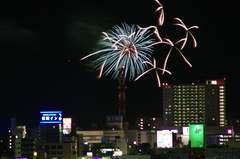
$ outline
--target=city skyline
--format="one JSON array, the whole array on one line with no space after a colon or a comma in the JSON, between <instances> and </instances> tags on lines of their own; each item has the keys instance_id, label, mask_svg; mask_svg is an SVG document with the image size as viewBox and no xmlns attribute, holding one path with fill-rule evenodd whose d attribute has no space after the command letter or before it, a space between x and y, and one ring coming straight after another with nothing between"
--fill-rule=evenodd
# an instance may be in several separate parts
<instances>
[{"instance_id":1,"label":"city skyline","mask_svg":"<svg viewBox=\"0 0 240 159\"><path fill-rule=\"evenodd\" d=\"M158 6L154 0L148 2L142 1L117 1L113 4L108 0L101 3L97 1L83 2L69 1L69 4L38 1L23 5L19 2L12 3L8 2L2 3L1 26L0 38L2 51L1 52L1 92L2 96L0 117L16 117L21 124L26 125L37 126L39 119L39 110L62 110L64 116L74 118L80 126L85 127L100 120L105 120L106 115L118 114L118 81L111 79L111 75L97 79L98 72L93 69L89 61L77 61L82 57L97 50L101 32L111 29L113 25L125 22L129 24L156 25L158 16L153 11ZM174 40L185 34L178 27L171 25L177 22L173 18L181 18L187 26L198 25L199 29L192 31L198 43L198 47L193 49L191 41L183 52L186 57L191 63L193 67L188 67L177 52L173 52L168 61L169 65L167 69L172 72L171 76L167 74L160 76L162 82L175 84L188 83L203 83L207 79L221 79L226 78L226 108L228 112L239 110L237 107L238 89L240 89L235 71L239 65L239 61L236 55L237 51L238 32L239 24L235 23L238 15L234 5L214 0L208 3L196 0L183 2L162 0L165 13L165 25L159 28L161 36L170 38ZM162 116L161 88L157 87L154 71L133 82L127 82L126 99L126 114L128 121L135 121L131 118L147 116ZM157 57L158 61L163 60L169 48L167 46L163 46L166 51L160 52ZM163 50L157 46L154 51ZM137 116L131 117L132 113Z\"/></svg>"}]
</instances>

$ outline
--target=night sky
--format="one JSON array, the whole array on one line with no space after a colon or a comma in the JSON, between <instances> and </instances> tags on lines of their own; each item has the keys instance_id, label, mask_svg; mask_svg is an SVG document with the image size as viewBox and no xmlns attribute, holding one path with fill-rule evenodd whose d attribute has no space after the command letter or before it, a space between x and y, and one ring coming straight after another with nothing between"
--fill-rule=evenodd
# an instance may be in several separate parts
<instances>
[{"instance_id":1,"label":"night sky","mask_svg":"<svg viewBox=\"0 0 240 159\"><path fill-rule=\"evenodd\" d=\"M118 114L118 81L111 79L111 75L97 79L98 72L92 68L94 57L79 62L82 57L100 49L99 42L102 31L110 31L113 25L125 22L129 24L137 24L141 26L157 25L158 13L153 12L158 6L154 0L130 0L114 1L110 0L70 1L65 2L52 0L33 1L16 1L0 2L0 50L1 80L0 117L16 117L18 123L30 127L37 127L39 120L39 110L62 110L65 117L72 117L79 127L86 128L93 123L105 124L105 115ZM188 26L196 25L200 27L191 31L197 40L198 48L192 48L193 44L190 39L183 51L184 55L194 67L189 68L177 51L173 51L169 59L167 68L174 74L161 76L161 80L170 84L189 83L204 83L206 79L219 79L226 78L227 96L227 112L239 111L239 55L239 27L239 10L235 4L221 0L211 0L207 1L199 0L161 0L160 2L164 5L165 17L164 25L158 28L161 36L176 41L184 37L185 33L180 27L172 25L177 22L173 18L179 17ZM162 116L161 88L158 88L154 72L147 74L135 82L127 81L126 102L127 120L133 124L134 118L139 117ZM159 67L162 67L163 59L166 55L169 47L161 44L154 48Z\"/></svg>"}]
</instances>

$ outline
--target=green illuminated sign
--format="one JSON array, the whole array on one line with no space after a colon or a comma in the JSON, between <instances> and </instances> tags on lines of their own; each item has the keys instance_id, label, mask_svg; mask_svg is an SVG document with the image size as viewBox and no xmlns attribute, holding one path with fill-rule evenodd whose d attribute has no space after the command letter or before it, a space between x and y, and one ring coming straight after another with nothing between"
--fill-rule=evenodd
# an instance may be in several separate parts
<instances>
[{"instance_id":1,"label":"green illuminated sign","mask_svg":"<svg viewBox=\"0 0 240 159\"><path fill-rule=\"evenodd\" d=\"M150 130L151 133L156 133L156 130Z\"/></svg>"},{"instance_id":2,"label":"green illuminated sign","mask_svg":"<svg viewBox=\"0 0 240 159\"><path fill-rule=\"evenodd\" d=\"M190 124L189 127L189 136L191 144L191 148L196 147L203 147L204 145L204 125L202 124Z\"/></svg>"}]
</instances>

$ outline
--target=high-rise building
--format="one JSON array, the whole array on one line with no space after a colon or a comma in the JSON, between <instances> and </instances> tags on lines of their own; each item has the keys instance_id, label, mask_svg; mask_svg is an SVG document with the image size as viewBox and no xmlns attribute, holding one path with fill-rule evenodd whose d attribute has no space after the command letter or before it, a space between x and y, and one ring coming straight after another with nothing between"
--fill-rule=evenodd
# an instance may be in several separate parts
<instances>
[{"instance_id":1,"label":"high-rise building","mask_svg":"<svg viewBox=\"0 0 240 159\"><path fill-rule=\"evenodd\" d=\"M163 126L186 126L189 124L204 124L207 126L218 126L222 127L226 126L226 100L225 83L225 79L218 79L216 80L206 80L206 84L197 84L193 83L189 84L182 84L174 85L166 83L163 83L162 89L163 91Z\"/></svg>"},{"instance_id":2,"label":"high-rise building","mask_svg":"<svg viewBox=\"0 0 240 159\"><path fill-rule=\"evenodd\" d=\"M61 143L62 141L63 132L62 127L62 111L41 111L40 114L40 123L38 127L38 143Z\"/></svg>"}]
</instances>

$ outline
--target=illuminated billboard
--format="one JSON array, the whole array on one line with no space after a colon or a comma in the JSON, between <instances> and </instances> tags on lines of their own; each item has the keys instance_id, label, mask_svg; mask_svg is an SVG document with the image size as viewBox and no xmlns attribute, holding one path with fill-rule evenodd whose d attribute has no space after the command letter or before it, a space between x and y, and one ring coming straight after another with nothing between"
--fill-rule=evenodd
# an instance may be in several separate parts
<instances>
[{"instance_id":1,"label":"illuminated billboard","mask_svg":"<svg viewBox=\"0 0 240 159\"><path fill-rule=\"evenodd\" d=\"M62 123L62 111L40 111L40 123Z\"/></svg>"},{"instance_id":2,"label":"illuminated billboard","mask_svg":"<svg viewBox=\"0 0 240 159\"><path fill-rule=\"evenodd\" d=\"M196 147L203 147L204 145L204 125L202 124L190 124L189 127L189 135L191 146L191 148Z\"/></svg>"},{"instance_id":3,"label":"illuminated billboard","mask_svg":"<svg viewBox=\"0 0 240 159\"><path fill-rule=\"evenodd\" d=\"M63 134L70 134L71 132L72 123L72 119L70 118L63 118Z\"/></svg>"},{"instance_id":4,"label":"illuminated billboard","mask_svg":"<svg viewBox=\"0 0 240 159\"><path fill-rule=\"evenodd\" d=\"M166 148L172 148L173 144L173 139L172 132L168 130L160 130L162 131L157 131L157 147Z\"/></svg>"},{"instance_id":5,"label":"illuminated billboard","mask_svg":"<svg viewBox=\"0 0 240 159\"><path fill-rule=\"evenodd\" d=\"M71 125L72 123L71 118L63 118L63 128L66 129L71 129Z\"/></svg>"}]
</instances>

